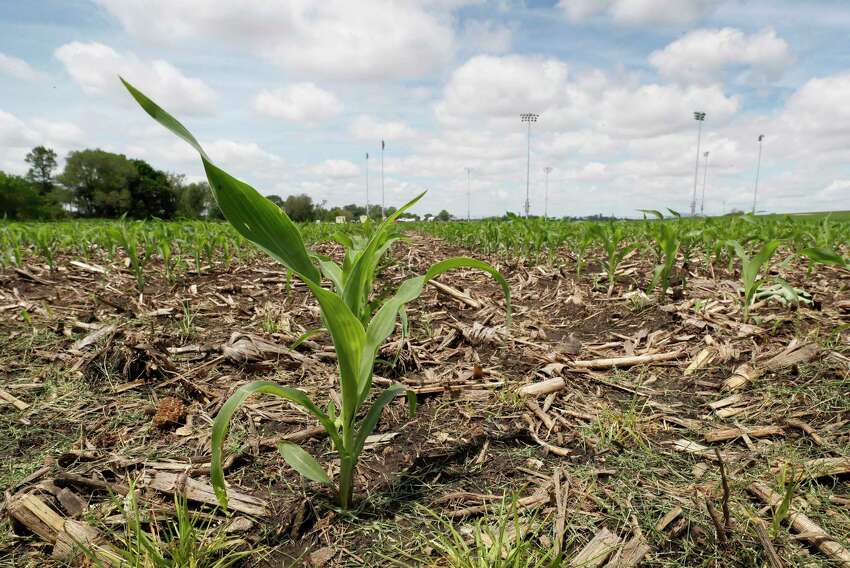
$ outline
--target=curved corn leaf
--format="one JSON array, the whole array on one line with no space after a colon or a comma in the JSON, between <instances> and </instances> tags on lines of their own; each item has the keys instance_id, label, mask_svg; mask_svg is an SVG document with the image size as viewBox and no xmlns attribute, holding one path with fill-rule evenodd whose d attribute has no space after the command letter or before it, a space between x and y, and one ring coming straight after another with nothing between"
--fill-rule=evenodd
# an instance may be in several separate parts
<instances>
[{"instance_id":1,"label":"curved corn leaf","mask_svg":"<svg viewBox=\"0 0 850 568\"><path fill-rule=\"evenodd\" d=\"M235 178L213 164L194 136L177 120L145 95L122 78L122 82L139 105L155 120L191 145L199 152L211 189L222 213L237 231L301 277L318 283L320 279L319 272L310 260L310 256L299 230L282 209L275 205L249 185Z\"/></svg>"},{"instance_id":2,"label":"curved corn leaf","mask_svg":"<svg viewBox=\"0 0 850 568\"><path fill-rule=\"evenodd\" d=\"M800 254L804 255L816 263L825 264L829 264L839 266L845 266L849 263L836 252L831 249L820 247L813 247L802 250Z\"/></svg>"},{"instance_id":3,"label":"curved corn leaf","mask_svg":"<svg viewBox=\"0 0 850 568\"><path fill-rule=\"evenodd\" d=\"M229 425L232 416L248 397L256 393L272 394L300 405L317 418L328 433L336 447L341 447L341 441L332 420L317 408L305 393L299 390L279 385L269 381L257 381L242 386L228 399L219 411L213 423L211 439L212 452L211 467L211 483L214 489L217 500L223 508L227 508L227 498L222 461L223 445L228 433Z\"/></svg>"},{"instance_id":4,"label":"curved corn leaf","mask_svg":"<svg viewBox=\"0 0 850 568\"><path fill-rule=\"evenodd\" d=\"M331 485L332 483L326 472L316 460L308 453L298 445L287 441L283 441L278 444L278 449L285 461L299 473L310 480L326 484Z\"/></svg>"},{"instance_id":5,"label":"curved corn leaf","mask_svg":"<svg viewBox=\"0 0 850 568\"><path fill-rule=\"evenodd\" d=\"M294 350L306 341L310 339L327 331L326 329L321 327L309 330L300 335L289 347L290 350Z\"/></svg>"},{"instance_id":6,"label":"curved corn leaf","mask_svg":"<svg viewBox=\"0 0 850 568\"><path fill-rule=\"evenodd\" d=\"M371 385L371 368L365 368L366 362L371 362L377 350L392 333L395 327L396 317L402 307L406 304L420 296L426 282L450 270L461 268L472 268L484 271L491 275L501 286L505 297L506 305L506 326L510 325L512 312L510 290L508 283L501 274L494 267L487 263L476 259L465 257L454 257L436 263L429 268L425 275L409 278L400 285L395 295L387 300L371 319L367 329L367 334L362 361L365 366L361 370L361 376L368 377L360 386L360 401L364 400Z\"/></svg>"},{"instance_id":7,"label":"curved corn leaf","mask_svg":"<svg viewBox=\"0 0 850 568\"><path fill-rule=\"evenodd\" d=\"M402 385L396 384L384 390L373 403L366 416L361 423L355 439L353 448L352 455L357 456L360 454L367 438L372 432L377 424L384 406L405 390Z\"/></svg>"}]
</instances>

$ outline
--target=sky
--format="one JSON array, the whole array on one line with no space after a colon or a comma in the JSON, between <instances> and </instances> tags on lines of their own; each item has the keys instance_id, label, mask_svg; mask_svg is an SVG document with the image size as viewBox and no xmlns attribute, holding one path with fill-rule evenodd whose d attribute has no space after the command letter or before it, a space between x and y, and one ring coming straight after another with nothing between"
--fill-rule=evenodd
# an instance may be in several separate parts
<instances>
[{"instance_id":1,"label":"sky","mask_svg":"<svg viewBox=\"0 0 850 568\"><path fill-rule=\"evenodd\" d=\"M839 0L559 0L542 1L408 0L215 0L0 0L0 170L22 174L28 169L23 157L33 145L49 145L63 157L70 151L95 147L146 160L159 169L186 174L190 182L204 179L200 161L192 149L150 119L121 88L119 73L181 120L196 135L216 164L266 194L306 194L329 205L366 202L367 160L370 203L381 202L381 139L385 140L384 197L387 206L398 206L425 188L430 191L414 212L447 211L465 218L469 191L473 218L522 211L526 189L528 131L519 114L539 113L530 138L530 200L531 214L640 216L640 208L690 210L696 173L697 210L709 215L752 208L760 135L764 135L757 204L759 211L794 212L850 209L850 2ZM699 151L695 111L705 112ZM547 201L545 168L550 168Z\"/></svg>"}]
</instances>

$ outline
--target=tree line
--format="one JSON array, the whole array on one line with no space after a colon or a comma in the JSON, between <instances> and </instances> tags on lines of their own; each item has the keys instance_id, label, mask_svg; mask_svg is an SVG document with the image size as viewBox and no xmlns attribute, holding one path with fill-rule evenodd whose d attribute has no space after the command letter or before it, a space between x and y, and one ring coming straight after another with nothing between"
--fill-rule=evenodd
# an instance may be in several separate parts
<instances>
[{"instance_id":1,"label":"tree line","mask_svg":"<svg viewBox=\"0 0 850 568\"><path fill-rule=\"evenodd\" d=\"M0 217L15 220L38 219L53 219L72 216L109 218L126 217L139 219L152 218L166 219L222 218L207 182L187 183L184 175L159 171L145 161L98 149L88 149L70 152L66 157L64 169L59 173L56 151L44 146L37 146L26 155L29 170L23 177L0 171ZM365 206L354 204L338 207L327 207L325 202L317 203L305 193L283 198L274 194L267 197L283 209L296 222L332 221L340 217L356 220L367 213ZM381 219L381 208L373 206L368 211L370 218ZM437 216L425 215L447 221L451 215L442 210ZM389 207L384 214L392 214L397 209ZM419 219L419 215L405 214L409 218Z\"/></svg>"}]
</instances>

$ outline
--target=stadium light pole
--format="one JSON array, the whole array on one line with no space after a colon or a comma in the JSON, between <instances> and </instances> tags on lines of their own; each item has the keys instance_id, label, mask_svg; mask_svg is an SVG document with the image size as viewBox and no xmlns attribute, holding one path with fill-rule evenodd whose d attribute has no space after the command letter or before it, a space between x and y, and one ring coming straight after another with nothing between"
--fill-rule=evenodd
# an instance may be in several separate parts
<instances>
[{"instance_id":1,"label":"stadium light pole","mask_svg":"<svg viewBox=\"0 0 850 568\"><path fill-rule=\"evenodd\" d=\"M752 214L755 215L756 210L757 198L757 193L759 178L761 157L762 155L762 145L764 137L762 133L758 138L759 148L757 162L756 175L755 180L753 200L752 210Z\"/></svg>"},{"instance_id":2,"label":"stadium light pole","mask_svg":"<svg viewBox=\"0 0 850 568\"><path fill-rule=\"evenodd\" d=\"M709 151L705 151L703 155L705 160L704 161L704 176L702 192L700 210L700 216L704 216L705 196L707 175L708 169Z\"/></svg>"},{"instance_id":3,"label":"stadium light pole","mask_svg":"<svg viewBox=\"0 0 850 568\"><path fill-rule=\"evenodd\" d=\"M702 123L705 119L706 113L704 112L697 111L693 113L695 119L698 123L698 139L696 156L694 181L692 198L690 210L690 215L693 217L696 211L696 196L698 180L698 172L700 152L701 132Z\"/></svg>"},{"instance_id":4,"label":"stadium light pole","mask_svg":"<svg viewBox=\"0 0 850 568\"><path fill-rule=\"evenodd\" d=\"M381 143L381 188L382 192L381 199L381 212L382 220L386 218L385 213L385 197L384 174L384 158L385 142L382 138Z\"/></svg>"},{"instance_id":5,"label":"stadium light pole","mask_svg":"<svg viewBox=\"0 0 850 568\"><path fill-rule=\"evenodd\" d=\"M527 171L526 198L524 207L525 209L525 217L528 218L530 214L530 146L531 124L537 121L540 115L533 113L521 113L521 121L528 124L527 147Z\"/></svg>"},{"instance_id":6,"label":"stadium light pole","mask_svg":"<svg viewBox=\"0 0 850 568\"><path fill-rule=\"evenodd\" d=\"M467 168L465 168L467 175L467 221L469 222L471 219L471 170L468 166Z\"/></svg>"},{"instance_id":7,"label":"stadium light pole","mask_svg":"<svg viewBox=\"0 0 850 568\"><path fill-rule=\"evenodd\" d=\"M553 168L549 166L544 167L545 177L544 207L544 220L548 218L548 201L549 179L549 175Z\"/></svg>"},{"instance_id":8,"label":"stadium light pole","mask_svg":"<svg viewBox=\"0 0 850 568\"><path fill-rule=\"evenodd\" d=\"M366 212L367 220L369 217L370 208L369 197L369 154L368 151L365 155L366 171L365 179L366 183Z\"/></svg>"}]
</instances>

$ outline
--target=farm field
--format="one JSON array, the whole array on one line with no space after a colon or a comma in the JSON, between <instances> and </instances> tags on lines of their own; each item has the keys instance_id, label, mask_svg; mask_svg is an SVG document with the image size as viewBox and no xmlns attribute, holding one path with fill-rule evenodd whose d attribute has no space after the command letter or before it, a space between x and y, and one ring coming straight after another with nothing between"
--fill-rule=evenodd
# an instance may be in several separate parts
<instances>
[{"instance_id":1,"label":"farm field","mask_svg":"<svg viewBox=\"0 0 850 568\"><path fill-rule=\"evenodd\" d=\"M372 299L383 300L403 281L445 258L464 255L491 263L510 284L512 321L500 285L485 272L461 267L428 283L378 353L370 402L392 384L416 394L415 414L402 395L386 404L355 468L352 508L340 508L330 487L300 476L275 449L283 441L299 442L331 476L339 475L340 457L315 418L285 399L254 395L234 414L222 456L229 497L229 516L217 507L210 479L214 421L229 396L251 381L266 380L303 390L319 407L342 407L336 352L308 287L222 222L76 222L0 224L0 398L0 485L4 490L0 556L10 566L60 565L75 554L69 526L103 563L117 550L142 550L143 533L167 546L181 536L198 550L247 552L234 566L849 566L850 532L850 225L832 216L680 218L648 211L646 220L610 223L526 220L410 224L378 267ZM311 224L299 227L313 251L340 262L343 242L369 236L370 226ZM170 528L183 510L194 517L197 534Z\"/></svg>"}]
</instances>

